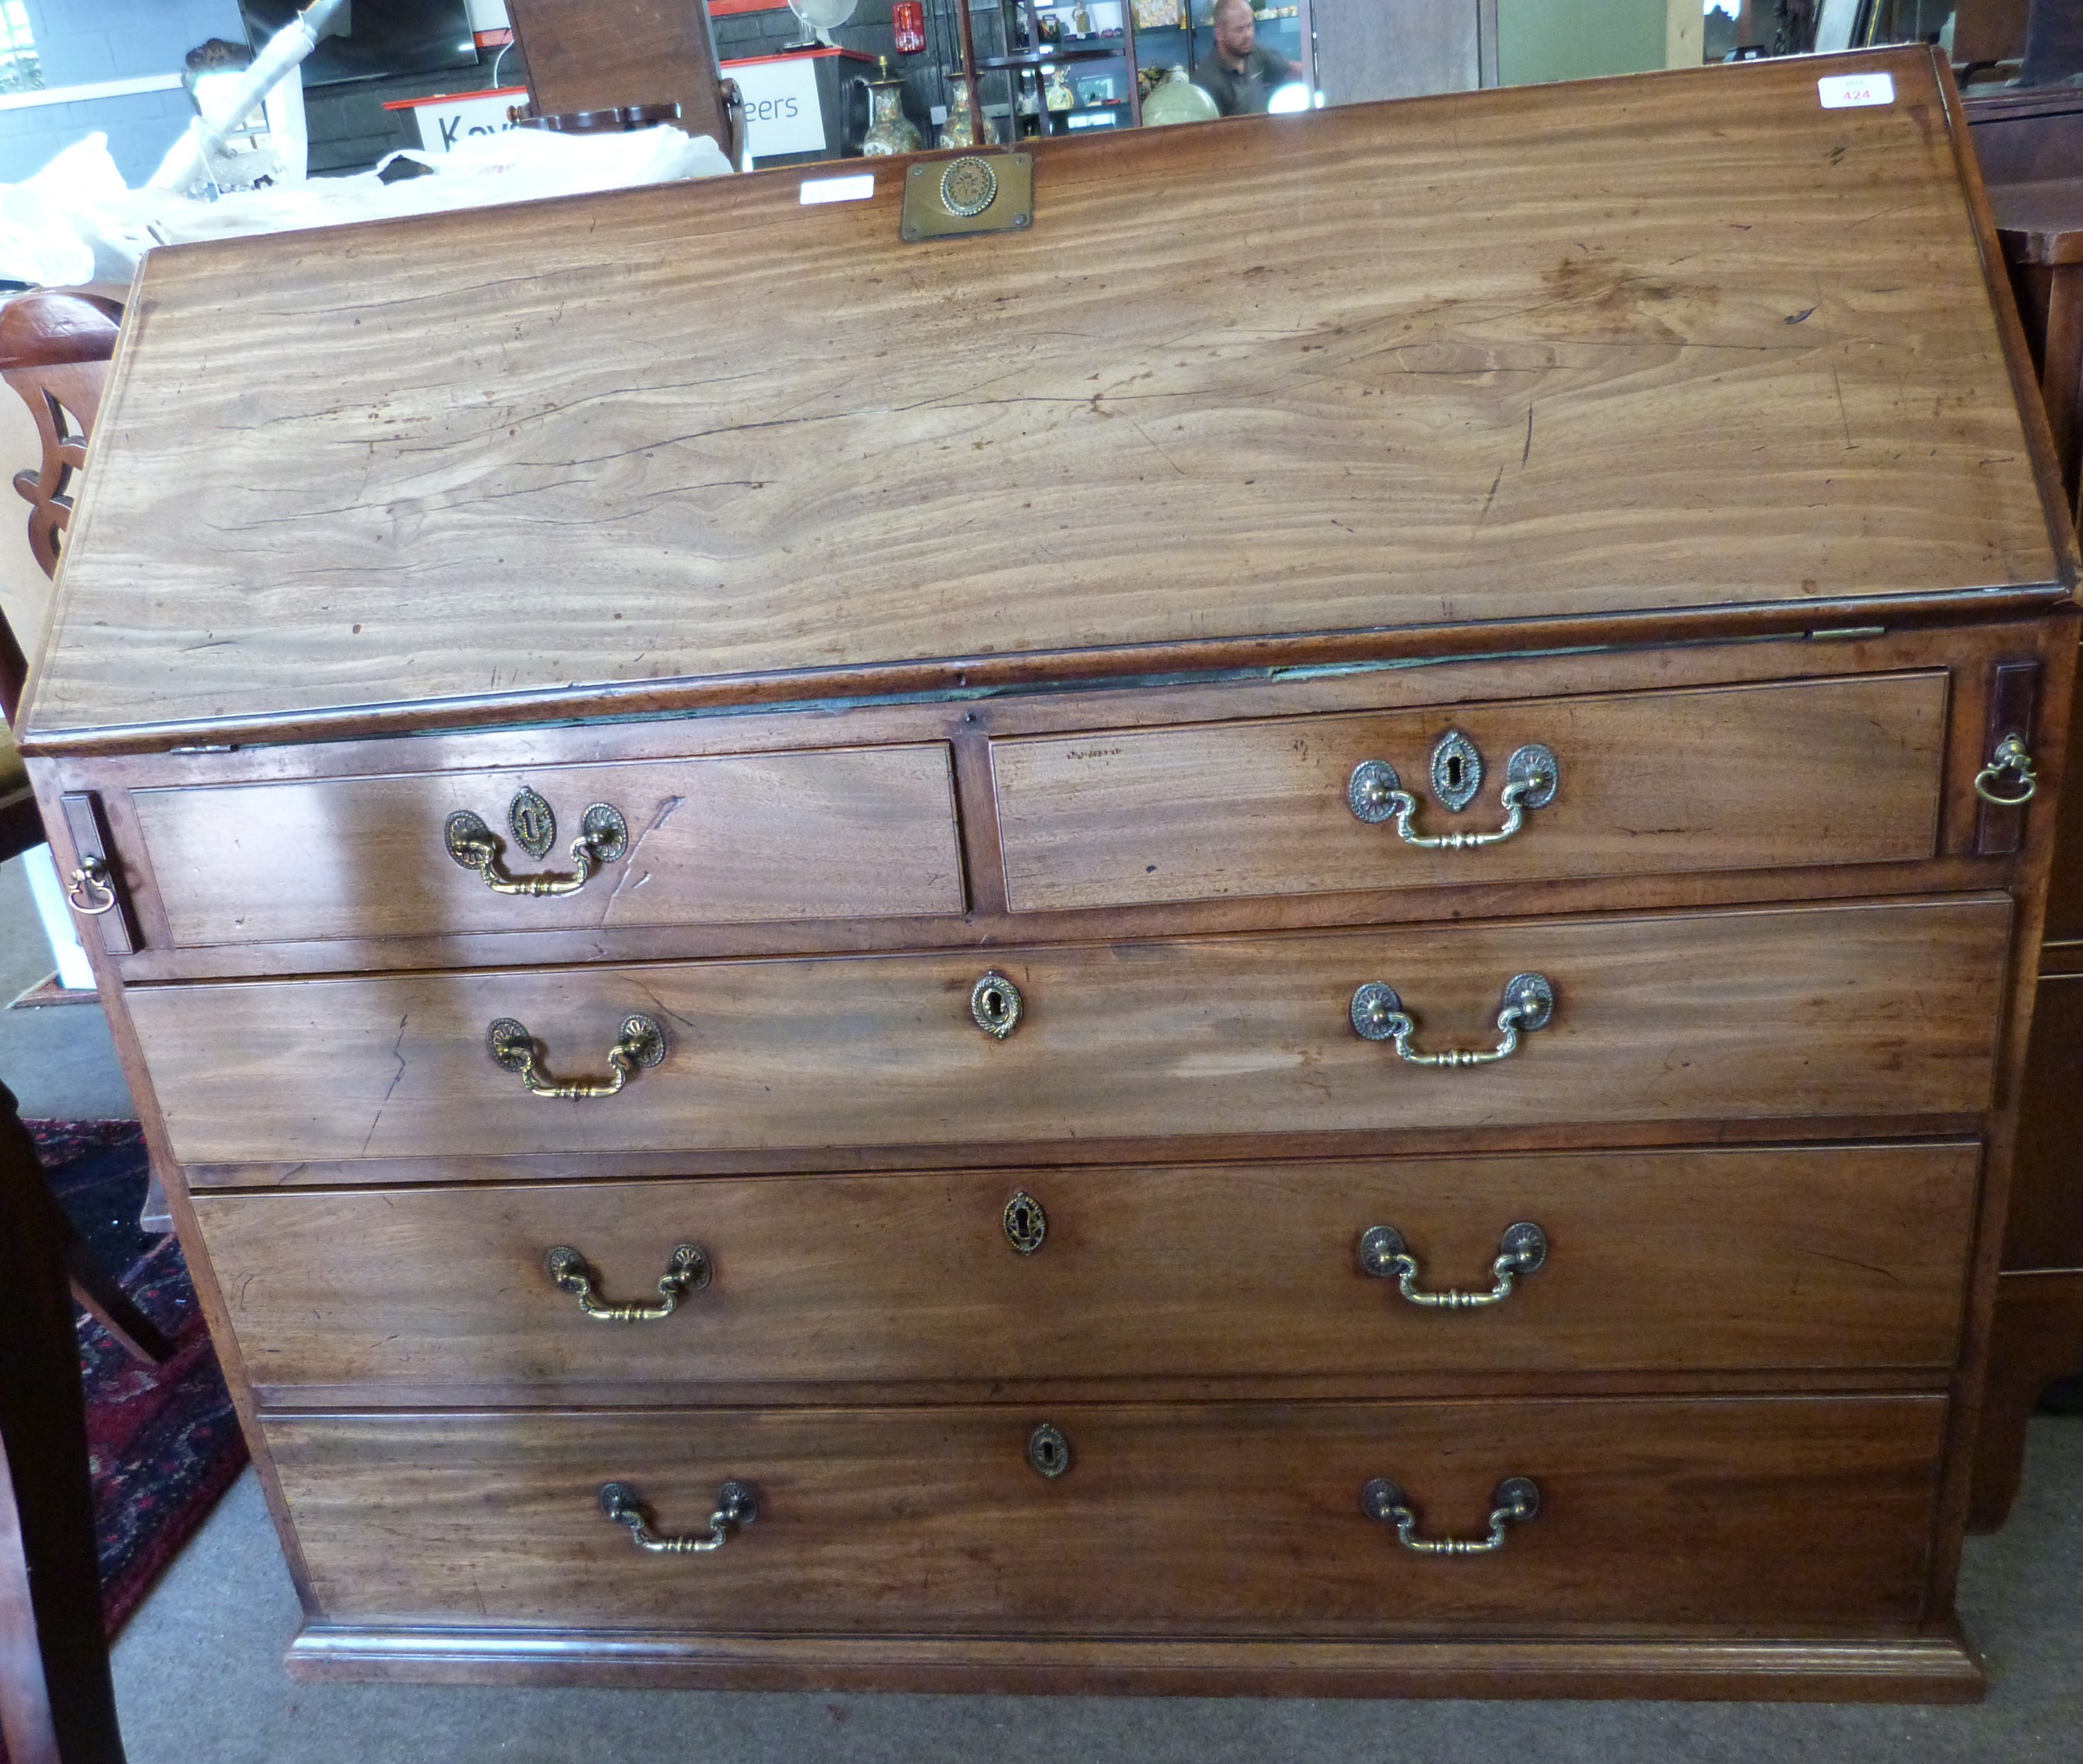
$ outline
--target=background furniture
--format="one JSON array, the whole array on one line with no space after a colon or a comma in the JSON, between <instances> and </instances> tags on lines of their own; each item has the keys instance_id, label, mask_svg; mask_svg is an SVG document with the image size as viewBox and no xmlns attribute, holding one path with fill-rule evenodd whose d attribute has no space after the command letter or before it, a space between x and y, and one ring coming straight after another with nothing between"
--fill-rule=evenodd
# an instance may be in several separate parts
<instances>
[{"instance_id":1,"label":"background furniture","mask_svg":"<svg viewBox=\"0 0 2083 1764\"><path fill-rule=\"evenodd\" d=\"M742 133L736 133L717 66L706 9L699 0L621 0L610 11L589 0L508 0L508 15L526 61L534 108L539 114L593 112L636 105L677 104L682 125L690 135L705 135L723 145L736 164L742 156Z\"/></svg>"},{"instance_id":2,"label":"background furniture","mask_svg":"<svg viewBox=\"0 0 2083 1764\"><path fill-rule=\"evenodd\" d=\"M2034 1013L2020 1109L2018 1148L1992 1332L1990 1378L1980 1427L1970 1525L1979 1530L2001 1525L2015 1495L2022 1468L2026 1422L2050 1381L2083 1369L2083 1128L2075 1077L2083 1053L2083 791L2071 791L2063 800L2048 891L2045 938L2039 953ZM2068 88L2000 93L1968 99L1971 132L2034 362L2061 469L2064 501L2077 510L2083 438L2078 391L2083 391L2083 91Z\"/></svg>"},{"instance_id":3,"label":"background furniture","mask_svg":"<svg viewBox=\"0 0 2083 1764\"><path fill-rule=\"evenodd\" d=\"M1896 103L1826 112L1812 64L1777 62L1119 135L1101 150L1037 142L1032 225L907 247L894 179L863 202L805 205L789 172L152 255L23 736L53 829L99 890L91 929L129 1071L309 1614L290 1662L310 1674L984 1687L1971 1697L1982 1681L1950 1609L2005 1211L2024 1023L2074 662L2077 555L2030 369L1930 54L1884 53Z\"/></svg>"}]
</instances>

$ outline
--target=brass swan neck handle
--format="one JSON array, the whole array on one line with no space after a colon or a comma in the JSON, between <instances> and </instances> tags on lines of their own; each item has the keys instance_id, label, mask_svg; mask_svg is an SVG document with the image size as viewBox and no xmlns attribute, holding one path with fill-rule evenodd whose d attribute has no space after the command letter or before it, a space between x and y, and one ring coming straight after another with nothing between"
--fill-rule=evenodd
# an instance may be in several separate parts
<instances>
[{"instance_id":1,"label":"brass swan neck handle","mask_svg":"<svg viewBox=\"0 0 2083 1764\"><path fill-rule=\"evenodd\" d=\"M558 1083L541 1071L536 1043L526 1026L515 1019L497 1019L488 1026L488 1040L492 1057L501 1068L520 1076L531 1094L544 1098L592 1099L619 1094L636 1068L657 1066L664 1059L667 1046L663 1030L650 1017L633 1014L623 1021L618 1041L607 1055L611 1075L606 1080Z\"/></svg>"},{"instance_id":2,"label":"brass swan neck handle","mask_svg":"<svg viewBox=\"0 0 2083 1764\"><path fill-rule=\"evenodd\" d=\"M617 861L628 848L628 831L623 815L611 805L596 802L583 810L581 831L569 848L573 869L568 875L548 873L518 878L506 872L501 861L501 842L478 814L460 810L449 815L443 829L444 845L454 862L478 874L495 894L530 898L556 898L578 893L601 866ZM544 856L555 840L555 818L547 802L534 791L522 791L511 806L509 822L516 842L533 857Z\"/></svg>"},{"instance_id":3,"label":"brass swan neck handle","mask_svg":"<svg viewBox=\"0 0 2083 1764\"><path fill-rule=\"evenodd\" d=\"M1559 762L1551 748L1531 742L1515 750L1506 761L1506 780L1500 793L1502 823L1494 831L1423 835L1413 831L1419 806L1417 796L1404 789L1396 768L1386 761L1367 759L1356 766L1349 780L1346 798L1352 814L1363 822L1375 825L1393 819L1399 839L1411 847L1430 850L1461 850L1499 844L1520 833L1528 814L1552 802L1559 785ZM1455 733L1443 739L1433 758L1434 794L1456 812L1473 796L1481 777L1481 761L1472 744Z\"/></svg>"},{"instance_id":4,"label":"brass swan neck handle","mask_svg":"<svg viewBox=\"0 0 2083 1764\"><path fill-rule=\"evenodd\" d=\"M707 1288L712 1277L712 1264L705 1250L698 1245L682 1243L674 1247L666 1271L656 1284L659 1297L656 1301L607 1302L596 1295L597 1271L579 1251L566 1245L548 1249L543 1258L545 1273L557 1288L577 1298L581 1313L596 1320L615 1322L641 1322L661 1320L674 1313L688 1292Z\"/></svg>"},{"instance_id":5,"label":"brass swan neck handle","mask_svg":"<svg viewBox=\"0 0 2083 1764\"><path fill-rule=\"evenodd\" d=\"M1370 1520L1395 1525L1401 1546L1416 1553L1447 1557L1490 1554L1503 1547L1509 1526L1528 1521L1537 1514L1541 1500L1538 1487L1530 1478L1510 1477L1500 1483L1494 1494L1487 1537L1481 1539L1428 1539L1418 1537L1418 1516L1398 1485L1388 1478L1375 1478L1365 1485L1361 1497L1362 1510Z\"/></svg>"},{"instance_id":6,"label":"brass swan neck handle","mask_svg":"<svg viewBox=\"0 0 2083 1764\"><path fill-rule=\"evenodd\" d=\"M709 1517L708 1534L661 1535L653 1529L649 1517L635 1491L624 1483L610 1482L600 1487L598 1497L602 1512L611 1521L628 1528L637 1547L649 1553L673 1555L712 1552L723 1547L737 1529L753 1523L758 1515L758 1501L753 1488L734 1478L724 1483L717 1491L715 1509Z\"/></svg>"},{"instance_id":7,"label":"brass swan neck handle","mask_svg":"<svg viewBox=\"0 0 2083 1764\"><path fill-rule=\"evenodd\" d=\"M1536 1032L1548 1025L1555 1008L1553 984L1540 973L1517 974L1506 983L1496 1022L1500 1039L1494 1048L1477 1051L1451 1050L1430 1054L1418 1051L1413 1044L1418 1026L1393 988L1382 983L1367 983L1354 992L1349 1016L1355 1032L1369 1041L1392 1041L1401 1060L1422 1067L1459 1068L1494 1063L1510 1056L1519 1047L1522 1034Z\"/></svg>"},{"instance_id":8,"label":"brass swan neck handle","mask_svg":"<svg viewBox=\"0 0 2083 1764\"><path fill-rule=\"evenodd\" d=\"M1543 1266L1549 1247L1544 1231L1536 1223L1521 1221L1507 1227L1499 1240L1498 1251L1492 1264L1492 1286L1487 1292L1451 1288L1431 1292L1418 1288L1419 1265L1401 1232L1395 1226L1379 1225L1368 1228L1359 1238L1357 1257L1362 1271L1374 1278L1396 1280L1401 1298L1420 1307L1454 1310L1486 1308L1501 1303L1513 1292L1518 1278L1532 1274Z\"/></svg>"}]
</instances>

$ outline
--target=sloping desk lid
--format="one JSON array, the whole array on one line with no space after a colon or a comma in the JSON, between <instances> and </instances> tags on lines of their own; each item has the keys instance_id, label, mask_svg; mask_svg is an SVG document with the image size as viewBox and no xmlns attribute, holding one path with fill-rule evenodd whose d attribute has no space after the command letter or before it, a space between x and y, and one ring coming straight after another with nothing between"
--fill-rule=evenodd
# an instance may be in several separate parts
<instances>
[{"instance_id":1,"label":"sloping desk lid","mask_svg":"<svg viewBox=\"0 0 2083 1764\"><path fill-rule=\"evenodd\" d=\"M187 729L285 734L749 696L796 699L1046 677L1674 634L1873 614L1875 601L1969 611L2064 592L2073 543L2047 513L2045 424L2023 424L1988 284L1947 93L1926 50L1443 97L1044 146L1029 231L906 245L898 238L904 160L874 163L871 201L805 205L805 170L153 252L135 295L98 430L27 731L53 751ZM1891 103L1825 108L1818 78L1858 68L1892 75Z\"/></svg>"}]
</instances>

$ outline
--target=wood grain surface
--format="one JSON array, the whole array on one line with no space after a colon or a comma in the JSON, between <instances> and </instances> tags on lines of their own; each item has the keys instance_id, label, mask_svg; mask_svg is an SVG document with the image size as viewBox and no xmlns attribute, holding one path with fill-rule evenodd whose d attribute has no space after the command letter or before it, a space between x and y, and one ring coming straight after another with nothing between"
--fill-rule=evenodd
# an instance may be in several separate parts
<instances>
[{"instance_id":1,"label":"wood grain surface","mask_svg":"<svg viewBox=\"0 0 2083 1764\"><path fill-rule=\"evenodd\" d=\"M1390 1374L1401 1371L1950 1368L1956 1352L1979 1148L1954 1144L1563 1155L1256 1166L982 1171L881 1176L198 1195L196 1208L252 1377L274 1401L309 1403L297 1385L357 1386L361 1402L384 1402L386 1385L503 1386L509 1402L719 1400L731 1385L796 1381L1058 1380ZM1544 1228L1549 1258L1498 1307L1455 1313L1418 1308L1358 1266L1356 1243L1371 1225L1394 1225L1420 1262L1422 1288L1488 1291L1503 1228L1523 1219ZM652 1300L674 1245L686 1241L707 1251L713 1278L662 1321L609 1324L588 1318L543 1272L550 1246L577 1246L608 1301ZM1027 1194L1046 1218L1040 1247L1022 1254L1008 1240L1003 1214L1015 1194Z\"/></svg>"},{"instance_id":2,"label":"wood grain surface","mask_svg":"<svg viewBox=\"0 0 2083 1764\"><path fill-rule=\"evenodd\" d=\"M1988 896L1934 902L1029 949L999 952L507 971L133 988L128 1000L176 1155L190 1162L663 1149L843 1147L1185 1136L1891 1112L1941 1115L1988 1108L2011 903ZM1505 980L1532 970L1556 988L1555 1018L1505 1061L1472 1068L1415 1068L1354 1032L1348 1012L1355 988L1377 980L1397 988L1428 1051L1493 1047ZM668 1038L666 1058L611 1098L537 1098L489 1056L488 1026L506 1017L528 1027L556 1081L601 1080L625 1017L649 1012ZM986 1035L970 1013L973 984L994 970L1013 979L1027 1012L1005 1041Z\"/></svg>"},{"instance_id":3,"label":"wood grain surface","mask_svg":"<svg viewBox=\"0 0 2083 1764\"><path fill-rule=\"evenodd\" d=\"M1862 55L1895 78L1893 104L1825 112L1810 60L1449 96L1039 146L1030 230L912 247L898 240L898 163L865 202L802 205L796 171L153 252L129 310L27 728L32 737L363 707L378 725L405 705L500 696L551 706L594 683L759 679L801 697L821 671L1126 645L1213 657L1254 638L1768 604L1942 596L2061 582L2072 540L2052 538L1984 277L1942 91L1928 51Z\"/></svg>"},{"instance_id":4,"label":"wood grain surface","mask_svg":"<svg viewBox=\"0 0 2083 1764\"><path fill-rule=\"evenodd\" d=\"M1920 1617L1944 1399L1899 1398L1097 1407L796 1410L276 1417L265 1425L327 1618L548 1624L662 1622L693 1629L1195 1635L1273 1629L1291 1636L1536 1626L1546 1635L1709 1627L1725 1634L1810 1626L1905 1627ZM1516 1474L1540 1485L1542 1511L1489 1557L1421 1558L1361 1512L1361 1488L1378 1476L1403 1486L1431 1537L1481 1535L1498 1482ZM758 1520L708 1555L648 1557L595 1504L602 1482L632 1485L666 1533L703 1529L725 1478L750 1483L763 1504ZM1071 1467L1050 1481L1026 1462L1029 1432L1046 1419L1068 1439Z\"/></svg>"},{"instance_id":5,"label":"wood grain surface","mask_svg":"<svg viewBox=\"0 0 2083 1764\"><path fill-rule=\"evenodd\" d=\"M545 764L522 771L465 771L135 793L132 803L176 945L424 934L960 913L965 902L948 750L944 744L721 756L607 766L559 765L557 732L542 733ZM598 802L616 807L628 826L628 851L572 895L533 899L499 895L446 852L443 825L459 809L476 814L499 840L507 874L573 874L569 848L586 807ZM518 850L508 825L509 806L523 788L542 793L557 818L557 840L541 860Z\"/></svg>"},{"instance_id":6,"label":"wood grain surface","mask_svg":"<svg viewBox=\"0 0 2083 1764\"><path fill-rule=\"evenodd\" d=\"M1142 731L1108 730L994 743L991 756L1009 907L1015 912L1448 882L1910 860L1934 854L1946 729L1946 679L1937 673L1724 691L1540 701L1389 716L1294 719ZM1531 742L1550 747L1559 765L1555 795L1506 844L1468 852L1428 851L1403 842L1392 822L1362 823L1347 801L1353 768L1367 759L1388 762L1420 804L1412 829L1421 836L1498 830L1510 756ZM1463 813L1447 813L1432 794L1427 774L1434 745L1451 729L1475 742L1485 766L1481 789Z\"/></svg>"}]
</instances>

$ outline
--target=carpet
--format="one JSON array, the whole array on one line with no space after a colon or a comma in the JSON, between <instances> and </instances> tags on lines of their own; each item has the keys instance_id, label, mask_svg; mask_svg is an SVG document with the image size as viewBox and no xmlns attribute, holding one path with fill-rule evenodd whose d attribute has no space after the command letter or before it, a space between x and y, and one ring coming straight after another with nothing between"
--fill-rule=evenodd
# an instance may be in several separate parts
<instances>
[{"instance_id":1,"label":"carpet","mask_svg":"<svg viewBox=\"0 0 2083 1764\"><path fill-rule=\"evenodd\" d=\"M112 1638L139 1604L157 1576L205 1518L248 1459L247 1449L176 1239L148 1236L137 1225L148 1180L146 1156L137 1122L73 1123L33 1120L26 1123L36 1140L53 1192L100 1259L148 1317L175 1343L172 1358L158 1367L134 1360L93 1319L81 1313L78 1323L105 1625Z\"/></svg>"}]
</instances>

